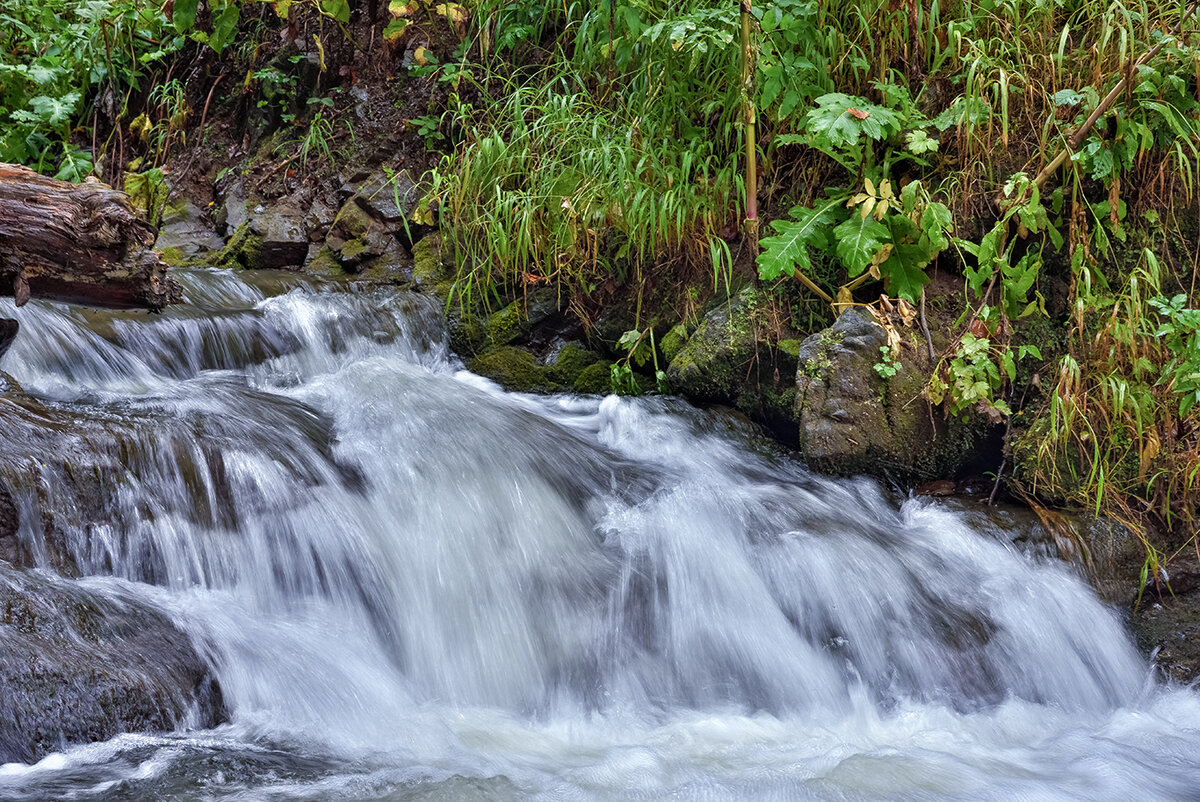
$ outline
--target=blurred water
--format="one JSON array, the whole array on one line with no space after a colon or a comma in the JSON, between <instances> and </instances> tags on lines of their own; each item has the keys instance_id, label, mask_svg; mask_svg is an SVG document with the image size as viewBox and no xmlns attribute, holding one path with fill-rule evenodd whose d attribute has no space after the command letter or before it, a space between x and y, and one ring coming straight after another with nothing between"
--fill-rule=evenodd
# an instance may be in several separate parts
<instances>
[{"instance_id":1,"label":"blurred water","mask_svg":"<svg viewBox=\"0 0 1200 802\"><path fill-rule=\"evenodd\" d=\"M1027 556L935 502L895 498L870 481L817 478L732 419L664 400L511 395L461 369L440 332L440 308L421 296L397 290L337 291L296 280L255 287L229 271L184 273L190 305L155 317L30 303L4 368L39 405L36 414L1 408L70 432L70 453L30 460L8 479L28 506L39 487L65 509L88 507L60 464L83 452L118 468L105 472L102 514L81 516L66 545L93 589L135 591L170 613L214 663L234 720L218 730L116 738L24 766L0 766L0 798L11 799L682 799L1200 798L1200 695L1155 684L1116 617L1068 567ZM41 532L29 521L21 536L38 551Z\"/></svg>"}]
</instances>

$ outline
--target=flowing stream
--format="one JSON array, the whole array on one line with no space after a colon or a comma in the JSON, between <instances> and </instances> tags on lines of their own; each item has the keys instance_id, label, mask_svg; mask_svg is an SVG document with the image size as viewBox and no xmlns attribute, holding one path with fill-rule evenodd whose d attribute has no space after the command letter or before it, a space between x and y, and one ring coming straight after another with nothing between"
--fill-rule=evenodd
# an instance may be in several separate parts
<instances>
[{"instance_id":1,"label":"flowing stream","mask_svg":"<svg viewBox=\"0 0 1200 802\"><path fill-rule=\"evenodd\" d=\"M85 426L76 448L105 449L124 467L104 497L104 514L74 527L67 544L89 588L101 593L135 593L169 613L215 667L233 720L213 730L125 736L51 755L37 764L0 766L0 799L242 800L573 799L1200 799L1200 693L1158 684L1118 619L1070 567L1017 544L967 511L931 501L898 497L871 481L820 479L731 417L667 400L513 395L462 369L443 337L437 305L402 290L350 290L201 269L183 273L190 304L157 317L30 303L3 369L65 425ZM56 504L71 505L71 489L48 473L39 481Z\"/></svg>"}]
</instances>

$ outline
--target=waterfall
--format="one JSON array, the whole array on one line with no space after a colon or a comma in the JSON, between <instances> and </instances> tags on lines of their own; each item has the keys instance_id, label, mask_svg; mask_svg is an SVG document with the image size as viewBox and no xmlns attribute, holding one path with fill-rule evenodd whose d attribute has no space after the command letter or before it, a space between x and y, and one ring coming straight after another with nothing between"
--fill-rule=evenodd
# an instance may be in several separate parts
<instances>
[{"instance_id":1,"label":"waterfall","mask_svg":"<svg viewBox=\"0 0 1200 802\"><path fill-rule=\"evenodd\" d=\"M255 286L227 270L184 271L189 304L159 316L101 312L35 303L20 310L22 331L2 365L32 402L20 415L63 428L63 454L30 456L9 481L20 504L34 505L38 492L76 514L61 545L94 590L141 596L173 618L214 666L233 721L216 729L121 737L25 765L0 767L0 798L103 798L115 788L136 799L681 798L1189 798L1200 789L1200 701L1195 691L1156 685L1115 612L1102 605L1076 569L979 530L964 511L930 500L899 497L872 481L819 478L742 422L671 399L542 397L509 393L463 370L442 334L440 308L425 296L395 289L348 292L300 280ZM99 466L100 498L85 498L62 467L83 454ZM21 534L48 567L52 548L30 515Z\"/></svg>"}]
</instances>

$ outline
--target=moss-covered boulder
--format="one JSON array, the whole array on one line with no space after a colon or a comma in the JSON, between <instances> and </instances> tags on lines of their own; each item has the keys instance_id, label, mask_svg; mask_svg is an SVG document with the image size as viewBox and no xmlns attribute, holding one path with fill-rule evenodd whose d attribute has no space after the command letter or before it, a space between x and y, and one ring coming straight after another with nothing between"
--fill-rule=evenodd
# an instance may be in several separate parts
<instances>
[{"instance_id":1,"label":"moss-covered boulder","mask_svg":"<svg viewBox=\"0 0 1200 802\"><path fill-rule=\"evenodd\" d=\"M248 221L239 226L221 249L213 252L207 257L207 261L215 266L220 267L248 269L257 269L260 264L260 257L262 250L263 239L261 235L256 233Z\"/></svg>"},{"instance_id":2,"label":"moss-covered boulder","mask_svg":"<svg viewBox=\"0 0 1200 802\"><path fill-rule=\"evenodd\" d=\"M989 427L969 425L957 419L946 420L921 394L933 367L923 347L918 347L915 332L902 346L898 362L890 362L884 371L876 371L888 341L886 331L865 312L853 307L843 312L832 327L805 339L798 350L795 404L799 446L805 459L816 469L837 474L870 473L908 481L954 475L973 458Z\"/></svg>"},{"instance_id":3,"label":"moss-covered boulder","mask_svg":"<svg viewBox=\"0 0 1200 802\"><path fill-rule=\"evenodd\" d=\"M490 349L523 341L529 338L535 327L543 326L561 313L558 307L558 294L554 288L544 287L512 301L492 314L483 315L467 310L458 310L449 321L451 345L460 354L475 355L482 354Z\"/></svg>"},{"instance_id":4,"label":"moss-covered boulder","mask_svg":"<svg viewBox=\"0 0 1200 802\"><path fill-rule=\"evenodd\" d=\"M439 288L453 281L454 275L453 263L449 259L441 234L434 233L426 236L417 241L412 248L413 272L413 284L417 289L436 292L444 294Z\"/></svg>"},{"instance_id":5,"label":"moss-covered boulder","mask_svg":"<svg viewBox=\"0 0 1200 802\"><path fill-rule=\"evenodd\" d=\"M571 387L572 391L581 395L608 394L611 390L611 364L603 361L592 364L582 370L576 377Z\"/></svg>"},{"instance_id":6,"label":"moss-covered boulder","mask_svg":"<svg viewBox=\"0 0 1200 802\"><path fill-rule=\"evenodd\" d=\"M779 348L774 339L776 332L763 325L760 319L766 300L754 287L747 287L709 312L677 351L666 369L667 380L673 390L693 400L731 404L753 419L766 425L786 440L794 440L788 433L793 432L795 356ZM673 328L664 339L664 347L674 347Z\"/></svg>"},{"instance_id":7,"label":"moss-covered boulder","mask_svg":"<svg viewBox=\"0 0 1200 802\"><path fill-rule=\"evenodd\" d=\"M553 368L540 364L535 356L527 350L509 346L503 346L488 351L470 360L467 364L468 369L493 380L509 390L519 392L553 392L561 389L554 372Z\"/></svg>"}]
</instances>

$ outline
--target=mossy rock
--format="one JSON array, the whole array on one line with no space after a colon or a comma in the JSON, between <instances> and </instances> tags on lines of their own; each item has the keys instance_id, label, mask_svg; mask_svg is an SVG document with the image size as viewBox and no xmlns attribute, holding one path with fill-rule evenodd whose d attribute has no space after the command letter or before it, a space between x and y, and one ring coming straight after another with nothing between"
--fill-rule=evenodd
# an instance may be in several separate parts
<instances>
[{"instance_id":1,"label":"mossy rock","mask_svg":"<svg viewBox=\"0 0 1200 802\"><path fill-rule=\"evenodd\" d=\"M447 263L446 252L441 235L436 233L425 236L415 243L412 249L413 267L413 282L418 289L433 289L453 279L454 275L453 265Z\"/></svg>"},{"instance_id":2,"label":"mossy rock","mask_svg":"<svg viewBox=\"0 0 1200 802\"><path fill-rule=\"evenodd\" d=\"M579 394L600 394L605 395L611 393L611 364L603 362L595 362L582 370L576 377L572 385L572 390Z\"/></svg>"},{"instance_id":3,"label":"mossy rock","mask_svg":"<svg viewBox=\"0 0 1200 802\"><path fill-rule=\"evenodd\" d=\"M180 248L176 247L166 247L158 251L161 261L169 267L178 267L188 264L191 260L187 259Z\"/></svg>"},{"instance_id":4,"label":"mossy rock","mask_svg":"<svg viewBox=\"0 0 1200 802\"><path fill-rule=\"evenodd\" d=\"M552 288L543 288L529 294L528 298L518 298L496 312L482 317L467 310L460 312L450 320L451 345L457 352L465 354L479 354L491 348L512 344L526 338L536 326L558 313L556 291Z\"/></svg>"},{"instance_id":5,"label":"mossy rock","mask_svg":"<svg viewBox=\"0 0 1200 802\"><path fill-rule=\"evenodd\" d=\"M330 228L330 232L346 241L363 238L374 222L368 213L352 200L343 205L337 214Z\"/></svg>"},{"instance_id":6,"label":"mossy rock","mask_svg":"<svg viewBox=\"0 0 1200 802\"><path fill-rule=\"evenodd\" d=\"M262 251L263 237L254 232L249 221L238 227L223 248L210 254L208 258L209 263L219 267L227 267L247 269L255 269L259 266Z\"/></svg>"},{"instance_id":7,"label":"mossy rock","mask_svg":"<svg viewBox=\"0 0 1200 802\"><path fill-rule=\"evenodd\" d=\"M339 258L343 265L357 265L368 255L370 250L368 245L363 238L359 237L348 241L344 244L338 252Z\"/></svg>"},{"instance_id":8,"label":"mossy rock","mask_svg":"<svg viewBox=\"0 0 1200 802\"><path fill-rule=\"evenodd\" d=\"M864 473L909 481L951 477L977 456L976 450L994 427L986 423L969 423L955 418L947 419L921 395L933 367L916 335L901 347L899 363L887 378L875 370L888 334L864 313L852 307L841 314L833 326L804 340L799 350L794 397L798 447L811 466L821 471L846 475Z\"/></svg>"},{"instance_id":9,"label":"mossy rock","mask_svg":"<svg viewBox=\"0 0 1200 802\"><path fill-rule=\"evenodd\" d=\"M680 322L667 332L658 343L659 349L664 359L664 364L669 364L678 354L682 350L688 339L689 335L686 324Z\"/></svg>"},{"instance_id":10,"label":"mossy rock","mask_svg":"<svg viewBox=\"0 0 1200 802\"><path fill-rule=\"evenodd\" d=\"M554 375L559 383L565 386L572 386L581 373L593 364L601 363L607 368L608 363L602 361L600 357L596 354L577 342L570 342L563 346L558 353L553 366Z\"/></svg>"},{"instance_id":11,"label":"mossy rock","mask_svg":"<svg viewBox=\"0 0 1200 802\"><path fill-rule=\"evenodd\" d=\"M759 325L759 309L765 308L763 296L753 287L748 287L711 310L673 356L666 370L668 382L673 390L693 400L731 404L751 418L768 426L786 440L794 440L794 412L793 389L797 358L780 349L766 337L767 327ZM663 349L669 346L678 325L663 340Z\"/></svg>"},{"instance_id":12,"label":"mossy rock","mask_svg":"<svg viewBox=\"0 0 1200 802\"><path fill-rule=\"evenodd\" d=\"M333 279L344 278L346 274L339 261L335 252L326 244L318 252L304 267L304 272L317 277Z\"/></svg>"},{"instance_id":13,"label":"mossy rock","mask_svg":"<svg viewBox=\"0 0 1200 802\"><path fill-rule=\"evenodd\" d=\"M540 364L531 352L511 346L504 346L487 351L468 362L467 367L471 371L495 381L510 391L523 392L554 392L563 388L556 379L554 369Z\"/></svg>"}]
</instances>

